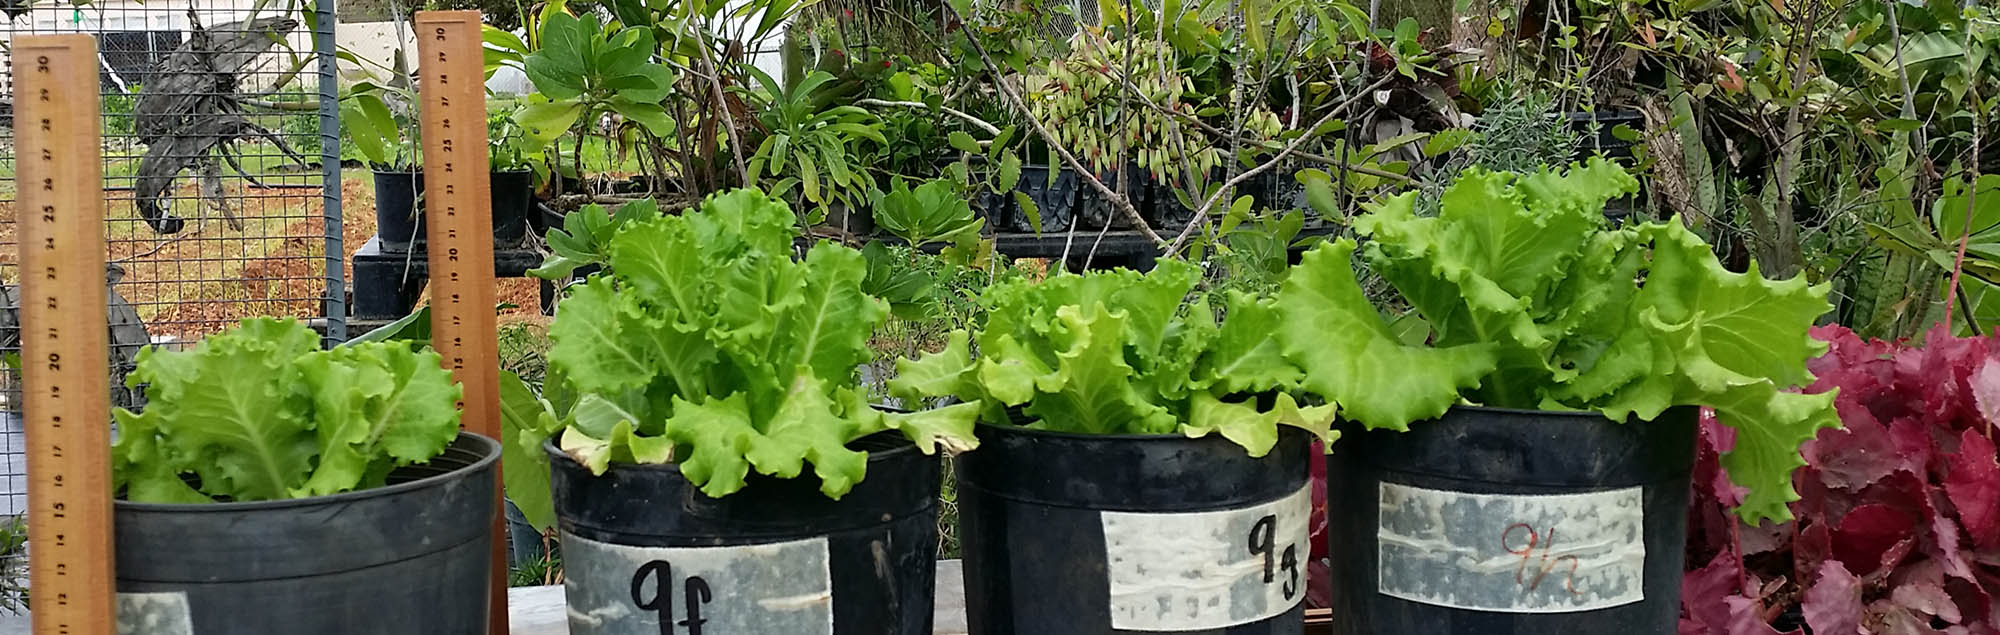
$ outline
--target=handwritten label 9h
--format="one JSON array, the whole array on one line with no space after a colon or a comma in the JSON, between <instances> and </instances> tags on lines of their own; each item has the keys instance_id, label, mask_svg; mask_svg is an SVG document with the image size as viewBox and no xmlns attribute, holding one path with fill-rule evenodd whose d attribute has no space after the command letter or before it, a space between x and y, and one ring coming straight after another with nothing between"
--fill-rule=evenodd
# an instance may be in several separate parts
<instances>
[{"instance_id":1,"label":"handwritten label 9h","mask_svg":"<svg viewBox=\"0 0 2000 635\"><path fill-rule=\"evenodd\" d=\"M1304 599L1305 565L1309 552L1310 489L1305 487L1281 499L1245 508L1207 512L1168 514L1107 512L1102 514L1109 578L1109 603L1112 629L1144 631L1187 631L1215 629L1255 622L1286 613Z\"/></svg>"},{"instance_id":2,"label":"handwritten label 9h","mask_svg":"<svg viewBox=\"0 0 2000 635\"><path fill-rule=\"evenodd\" d=\"M1603 609L1642 601L1645 554L1643 496L1640 487L1571 495L1505 495L1450 492L1383 482L1379 488L1378 591L1386 595L1437 606L1510 613L1560 613Z\"/></svg>"},{"instance_id":3,"label":"handwritten label 9h","mask_svg":"<svg viewBox=\"0 0 2000 635\"><path fill-rule=\"evenodd\" d=\"M832 635L832 595L825 538L753 545L681 548L624 546L586 539L565 532L562 537L570 631L573 635L728 635L738 633L780 633L804 635Z\"/></svg>"}]
</instances>

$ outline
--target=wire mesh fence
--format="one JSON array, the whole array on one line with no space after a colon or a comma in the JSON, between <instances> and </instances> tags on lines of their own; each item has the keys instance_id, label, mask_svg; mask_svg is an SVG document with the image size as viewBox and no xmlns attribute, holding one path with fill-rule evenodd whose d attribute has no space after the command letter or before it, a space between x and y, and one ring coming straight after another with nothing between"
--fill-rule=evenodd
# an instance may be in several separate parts
<instances>
[{"instance_id":1,"label":"wire mesh fence","mask_svg":"<svg viewBox=\"0 0 2000 635\"><path fill-rule=\"evenodd\" d=\"M106 278L111 352L107 365L115 406L142 407L143 391L122 388L140 347L184 345L253 315L297 317L324 326L331 339L344 337L344 291L339 206L339 165L334 103L331 0L117 0L79 4L13 0L0 5L0 279L6 285L0 323L0 354L16 360L18 259L10 60L13 35L85 32L98 41L107 254ZM25 542L26 477L18 365L11 363L0 377L0 610L23 609L20 585L26 574L19 555Z\"/></svg>"}]
</instances>

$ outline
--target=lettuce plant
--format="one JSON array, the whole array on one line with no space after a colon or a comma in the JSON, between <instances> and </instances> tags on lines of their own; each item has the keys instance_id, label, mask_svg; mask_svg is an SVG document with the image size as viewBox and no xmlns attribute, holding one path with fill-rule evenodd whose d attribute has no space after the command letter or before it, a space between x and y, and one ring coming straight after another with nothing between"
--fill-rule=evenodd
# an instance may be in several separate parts
<instances>
[{"instance_id":1,"label":"lettuce plant","mask_svg":"<svg viewBox=\"0 0 2000 635\"><path fill-rule=\"evenodd\" d=\"M1676 220L1608 229L1600 210L1613 197L1636 191L1637 182L1620 167L1600 159L1567 171L1519 175L1472 169L1442 195L1437 217L1416 216L1414 193L1390 198L1353 223L1368 242L1361 255L1429 325L1428 344L1413 344L1399 338L1360 292L1350 263L1357 243L1344 239L1316 247L1288 277L1278 295L1280 338L1286 357L1304 369L1303 387L1337 404L1344 416L1371 428L1405 430L1412 421L1436 417L1461 399L1490 406L1554 410L1595 410L1614 420L1652 420L1670 406L1712 406L1721 422L1737 431L1738 444L1721 461L1735 482L1749 489L1737 512L1746 519L1789 518L1786 502L1798 499L1789 475L1803 463L1798 447L1820 429L1839 426L1831 394L1802 394L1788 390L1814 381L1805 364L1825 348L1807 334L1815 319L1829 310L1826 286L1725 270L1702 240Z\"/></svg>"},{"instance_id":2,"label":"lettuce plant","mask_svg":"<svg viewBox=\"0 0 2000 635\"><path fill-rule=\"evenodd\" d=\"M1186 302L1200 279L1199 268L1182 261L1164 261L1146 275L1123 269L1053 277L1042 281L1010 280L990 286L981 297L989 314L976 336L979 357L973 358L970 343L976 338L961 330L951 334L944 350L913 360L900 360L891 391L908 401L948 396L980 407L981 420L1001 425L1015 420L1014 409L1030 428L1096 434L1184 434L1193 438L1216 432L1261 457L1276 444L1278 424L1293 425L1330 439L1334 406L1303 406L1292 390L1301 376L1300 369L1284 358L1276 338L1281 312L1274 300L1235 290L1223 295L1224 318L1219 323L1208 301Z\"/></svg>"},{"instance_id":3,"label":"lettuce plant","mask_svg":"<svg viewBox=\"0 0 2000 635\"><path fill-rule=\"evenodd\" d=\"M253 318L226 332L210 336L188 351L142 350L128 384L148 386L149 402L142 413L117 409L118 438L112 450L115 487L134 502L196 503L300 498L383 486L396 467L427 461L441 453L458 435L460 389L433 351L417 351L406 343L366 342L320 351L318 334L296 320Z\"/></svg>"},{"instance_id":4,"label":"lettuce plant","mask_svg":"<svg viewBox=\"0 0 2000 635\"><path fill-rule=\"evenodd\" d=\"M873 408L856 385L856 369L871 357L866 340L887 315L886 303L861 291L868 265L858 251L824 241L794 260L795 216L786 205L750 188L713 196L683 215L638 219L619 225L607 244L609 270L571 288L550 329L552 372L578 399L562 416L546 407L514 442L530 449L559 431L562 450L600 475L613 463L677 463L683 475L711 496L724 496L743 488L749 470L782 478L795 478L809 462L827 496L838 499L866 475L867 454L847 444L872 433L895 428L929 454L941 446L960 451L973 447L974 405L910 413L889 413Z\"/></svg>"}]
</instances>

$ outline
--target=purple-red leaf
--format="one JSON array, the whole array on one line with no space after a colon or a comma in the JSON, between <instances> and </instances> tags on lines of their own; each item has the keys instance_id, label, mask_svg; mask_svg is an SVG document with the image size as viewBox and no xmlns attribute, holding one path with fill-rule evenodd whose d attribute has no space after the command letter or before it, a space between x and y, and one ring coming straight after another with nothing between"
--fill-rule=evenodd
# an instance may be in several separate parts
<instances>
[{"instance_id":1,"label":"purple-red leaf","mask_svg":"<svg viewBox=\"0 0 2000 635\"><path fill-rule=\"evenodd\" d=\"M1947 460L1949 467L1944 487L1964 527L1973 538L1974 544L1981 549L1989 549L2000 544L2000 461L1996 461L1995 444L1977 429L1967 428L1961 433L1959 451Z\"/></svg>"},{"instance_id":2,"label":"purple-red leaf","mask_svg":"<svg viewBox=\"0 0 2000 635\"><path fill-rule=\"evenodd\" d=\"M1891 595L1891 601L1895 604L1922 614L1936 617L1952 624L1960 623L1962 618L1959 608L1943 587L1933 584L1908 584L1895 587Z\"/></svg>"},{"instance_id":3,"label":"purple-red leaf","mask_svg":"<svg viewBox=\"0 0 2000 635\"><path fill-rule=\"evenodd\" d=\"M1865 575L1875 572L1884 564L1884 554L1889 552L1901 541L1908 539L1917 521L1906 513L1884 504L1869 504L1855 508L1843 518L1834 534L1834 555L1850 571Z\"/></svg>"},{"instance_id":4,"label":"purple-red leaf","mask_svg":"<svg viewBox=\"0 0 2000 635\"><path fill-rule=\"evenodd\" d=\"M1816 635L1861 635L1862 607L1862 581L1837 561L1826 561L1819 570L1818 580L1806 591L1801 609L1804 619Z\"/></svg>"}]
</instances>

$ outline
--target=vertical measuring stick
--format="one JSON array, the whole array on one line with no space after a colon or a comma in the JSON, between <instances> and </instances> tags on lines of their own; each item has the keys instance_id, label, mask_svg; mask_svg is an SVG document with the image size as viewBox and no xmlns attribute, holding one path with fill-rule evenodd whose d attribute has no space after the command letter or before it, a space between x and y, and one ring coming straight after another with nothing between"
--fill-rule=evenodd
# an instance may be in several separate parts
<instances>
[{"instance_id":1,"label":"vertical measuring stick","mask_svg":"<svg viewBox=\"0 0 2000 635\"><path fill-rule=\"evenodd\" d=\"M112 550L103 182L99 125L98 61L95 40L87 35L18 35L12 42L21 274L20 328L29 487L33 629L37 635L111 635L113 631L114 555Z\"/></svg>"},{"instance_id":2,"label":"vertical measuring stick","mask_svg":"<svg viewBox=\"0 0 2000 635\"><path fill-rule=\"evenodd\" d=\"M496 311L487 126L480 12L476 11L424 11L416 14L421 104L421 130L425 179L424 205L428 230L433 344L463 388L461 407L467 430L500 440ZM496 496L492 519L493 569L491 634L507 635L506 583L508 571L507 544L501 500Z\"/></svg>"}]
</instances>

